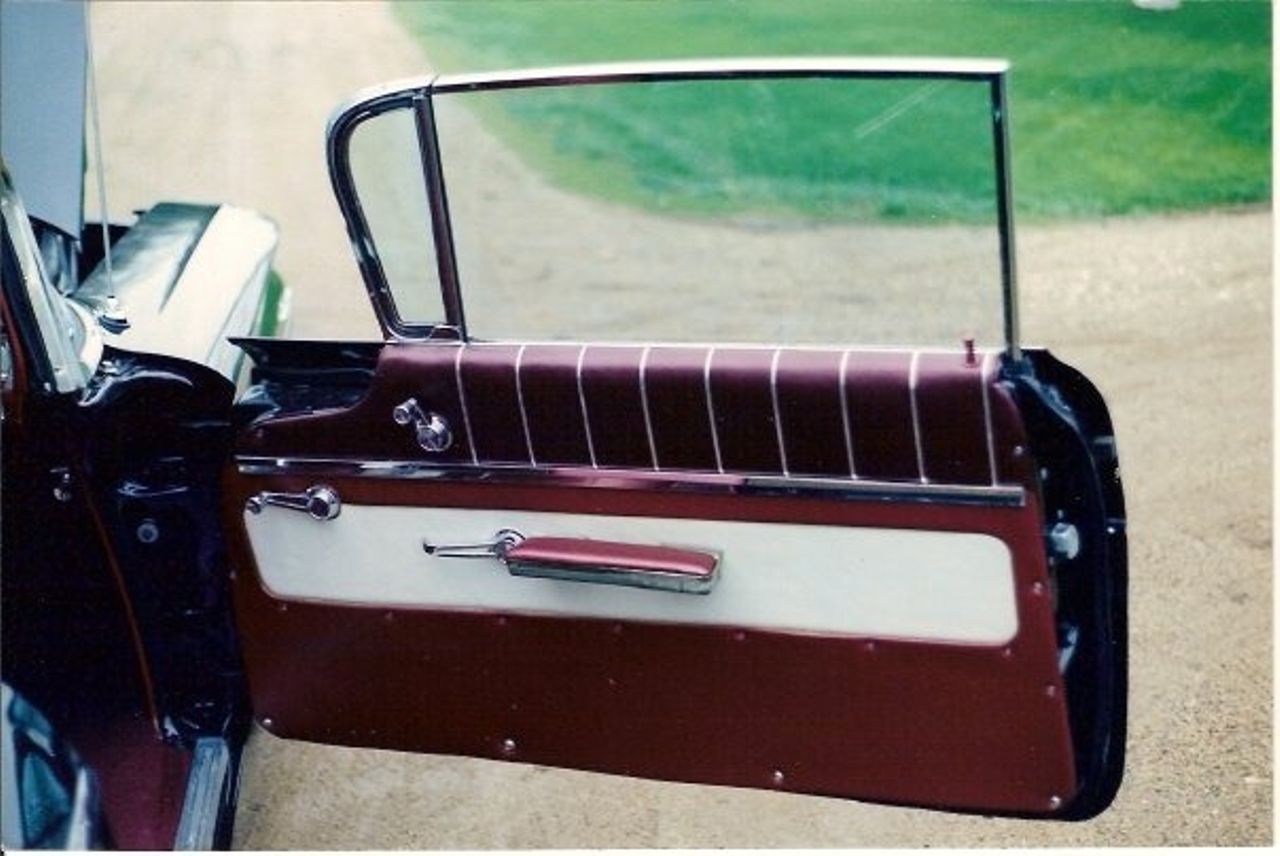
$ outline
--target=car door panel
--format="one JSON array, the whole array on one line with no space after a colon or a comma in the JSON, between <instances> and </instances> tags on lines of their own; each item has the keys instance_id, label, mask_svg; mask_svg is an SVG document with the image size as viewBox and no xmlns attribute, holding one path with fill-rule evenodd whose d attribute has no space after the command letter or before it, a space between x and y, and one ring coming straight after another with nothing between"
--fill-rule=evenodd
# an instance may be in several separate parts
<instances>
[{"instance_id":1,"label":"car door panel","mask_svg":"<svg viewBox=\"0 0 1280 856\"><path fill-rule=\"evenodd\" d=\"M225 521L237 575L234 588L256 713L276 734L307 739L502 758L681 780L714 782L980 810L1051 812L1077 788L1035 482L1025 459L1025 435L1007 384L995 377L995 357L814 349L423 344L385 346L366 396L350 408L260 418L244 435L225 481ZM720 579L706 595L512 576L498 559L428 556L422 543L483 543L505 528L527 536L693 549L720 555ZM455 442L444 452L427 454L391 412L409 397L450 424ZM249 502L265 491L299 494L323 484L342 498L339 515L323 522L297 510ZM856 437L897 435L859 448Z\"/></svg>"},{"instance_id":2,"label":"car door panel","mask_svg":"<svg viewBox=\"0 0 1280 856\"><path fill-rule=\"evenodd\" d=\"M312 359L326 349L256 345L260 381L224 482L223 510L250 686L258 718L276 734L315 740L533 762L660 778L791 790L962 810L1074 818L1096 815L1114 798L1123 763L1125 670L1124 514L1109 418L1097 392L1043 351L1022 348L1018 331L1004 63L830 58L582 67L433 78L366 92L337 113L329 128L330 173L386 343L335 390ZM454 243L449 198L473 225L484 201L445 192L436 98L546 88L588 107L595 95L571 88L642 84L647 97L741 79L762 84L790 79L924 82L912 100L957 81L977 96L962 107L989 127L991 182L955 222L974 237L988 214L992 270L977 276L961 264L938 290L899 290L847 268L848 283L872 294L803 299L799 280L787 303L830 314L908 295L920 305L852 316L825 339L961 341L960 329L996 342L986 286L1000 283L1002 348L936 349L564 342L565 335L662 337L624 301L604 320L617 270L548 257L537 276L498 277L494 261L532 261L548 248L538 241ZM418 317L418 278L402 272L403 234L372 235L363 206L385 204L382 187L357 188L351 160L382 170L378 146L352 148L368 128L413 128L428 196L444 317ZM733 294L768 312L729 266L721 283L708 271L709 296L655 276L652 306L670 314L674 336L710 320L707 336L808 338L779 317L743 327L722 300ZM943 134L955 133L957 114L939 108ZM481 297L464 313L464 278ZM866 261L855 241L845 262Z\"/></svg>"},{"instance_id":3,"label":"car door panel","mask_svg":"<svg viewBox=\"0 0 1280 856\"><path fill-rule=\"evenodd\" d=\"M323 741L505 758L665 778L772 787L772 771L781 769L794 790L927 804L1028 811L1049 810L1053 796L1072 792L1071 759L1046 588L1017 572L1018 633L1006 644L961 644L743 627L741 623L685 624L623 610L591 617L592 604L577 603L578 615L533 614L504 604L388 602L389 589L374 589L383 603L330 602L270 595L248 563L248 545L239 542L235 590L257 714L279 735ZM477 531L486 531L492 503L549 508L602 507L614 513L721 515L750 520L817 514L781 496L723 499L687 494L674 504L666 491L636 492L574 487L556 490L495 485L378 484L371 479L333 480L347 504L335 525L367 508L399 512L362 545L383 564L404 563L403 574L433 574L415 535L430 530L431 508L407 503L467 503L483 507ZM982 521L1020 559L1039 554L1039 538L1016 535L1026 510L1002 509L995 519L989 509L923 509L906 520L897 506L869 504L841 510L850 518L884 531L903 525L976 530ZM323 560L303 547L325 525L288 511L274 511L308 531L282 544L301 551L299 572L360 577L369 566L341 564L348 551ZM574 584L503 578L503 571L459 560L451 574L483 575L519 597L519 589ZM681 605L716 598L606 589L616 605L619 595L647 595ZM403 532L393 558L371 548L389 528ZM506 512L498 520L528 527L525 520ZM726 561L725 579L738 568ZM384 510L377 502L405 503Z\"/></svg>"}]
</instances>

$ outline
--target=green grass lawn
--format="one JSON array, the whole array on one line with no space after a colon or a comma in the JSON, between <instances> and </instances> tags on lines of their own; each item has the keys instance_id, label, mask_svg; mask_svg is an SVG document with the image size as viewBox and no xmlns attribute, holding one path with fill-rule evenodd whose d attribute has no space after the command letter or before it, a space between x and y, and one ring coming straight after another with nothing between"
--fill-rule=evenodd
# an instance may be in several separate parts
<instances>
[{"instance_id":1,"label":"green grass lawn","mask_svg":"<svg viewBox=\"0 0 1280 856\"><path fill-rule=\"evenodd\" d=\"M1270 6L1265 2L1186 2L1173 12L1144 12L1125 2L995 2L991 0L648 0L509 0L396 4L397 17L420 39L434 65L446 71L650 58L764 55L912 55L1004 57L1012 60L1011 97L1015 194L1018 213L1038 218L1128 213L1266 201L1270 197ZM660 102L641 93L603 98L540 92L489 98L477 111L485 122L514 138L525 157L563 186L650 207L675 197L689 211L776 207L817 216L848 211L917 218L940 206L962 215L981 213L976 194L987 189L980 126L957 121L958 133L927 145L902 121L852 146L847 123L830 121L833 115L871 116L914 91L901 88L881 94L882 104L836 94L827 84L786 90L787 146L763 129L749 141L723 140L727 112L750 110L771 93L747 87L721 105L696 93ZM939 116L967 105L948 91L929 99Z\"/></svg>"}]
</instances>

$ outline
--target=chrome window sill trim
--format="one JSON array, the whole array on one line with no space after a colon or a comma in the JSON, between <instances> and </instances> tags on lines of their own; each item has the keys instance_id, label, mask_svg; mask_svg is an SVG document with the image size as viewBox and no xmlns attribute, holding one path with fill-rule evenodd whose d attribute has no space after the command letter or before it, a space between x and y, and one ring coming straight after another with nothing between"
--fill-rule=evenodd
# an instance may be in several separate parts
<instances>
[{"instance_id":1,"label":"chrome window sill trim","mask_svg":"<svg viewBox=\"0 0 1280 856\"><path fill-rule=\"evenodd\" d=\"M1022 507L1025 503L1025 489L1017 485L970 485L791 476L784 477L774 474L720 474L699 472L652 471L593 469L589 467L486 464L480 466L397 460L362 460L350 458L287 458L263 456L237 456L236 465L242 475L292 475L319 474L389 479L436 480L463 482L532 483L566 487L663 490L689 492L810 497L847 500Z\"/></svg>"}]
</instances>

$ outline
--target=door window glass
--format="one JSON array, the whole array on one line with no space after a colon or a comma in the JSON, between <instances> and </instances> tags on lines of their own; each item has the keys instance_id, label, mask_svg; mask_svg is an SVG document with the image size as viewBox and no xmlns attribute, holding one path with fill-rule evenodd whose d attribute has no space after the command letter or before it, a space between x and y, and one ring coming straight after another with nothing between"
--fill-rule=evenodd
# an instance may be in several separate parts
<instances>
[{"instance_id":1,"label":"door window glass","mask_svg":"<svg viewBox=\"0 0 1280 856\"><path fill-rule=\"evenodd\" d=\"M434 105L469 335L480 339L694 341L958 345L965 333L988 345L1001 344L1001 286L989 93L986 86L943 80L754 79L632 83L436 94Z\"/></svg>"}]
</instances>

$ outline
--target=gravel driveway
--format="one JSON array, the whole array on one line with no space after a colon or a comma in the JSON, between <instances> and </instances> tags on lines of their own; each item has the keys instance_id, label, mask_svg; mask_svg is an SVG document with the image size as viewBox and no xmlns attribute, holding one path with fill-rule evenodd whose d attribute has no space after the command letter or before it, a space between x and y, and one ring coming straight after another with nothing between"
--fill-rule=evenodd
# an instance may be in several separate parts
<instances>
[{"instance_id":1,"label":"gravel driveway","mask_svg":"<svg viewBox=\"0 0 1280 856\"><path fill-rule=\"evenodd\" d=\"M514 764L315 746L255 733L248 748L235 844L244 848L474 848L895 846L1254 845L1272 841L1271 335L1272 216L1261 209L1025 227L1019 235L1025 341L1046 345L1091 376L1107 396L1115 419L1130 508L1132 673L1127 779L1113 808L1093 822L1073 825L963 817L788 794L658 783ZM380 4L101 4L92 8L111 210L119 218L160 198L233 201L273 215L283 230L278 266L294 291L295 337L372 337L377 334L324 173L323 128L330 108L362 85L423 72L427 62Z\"/></svg>"}]
</instances>

